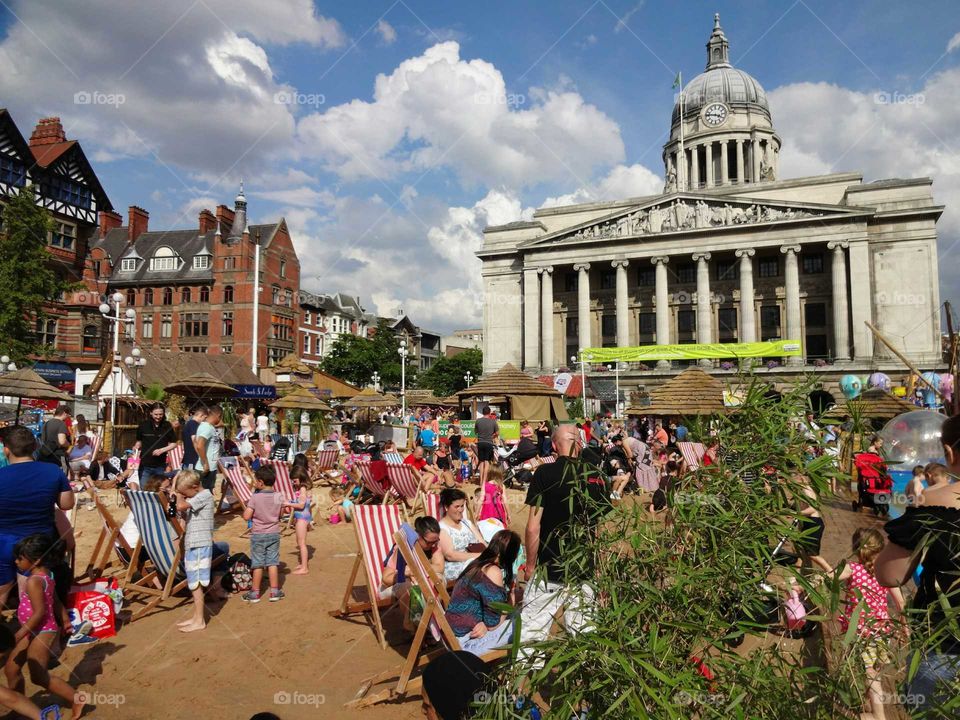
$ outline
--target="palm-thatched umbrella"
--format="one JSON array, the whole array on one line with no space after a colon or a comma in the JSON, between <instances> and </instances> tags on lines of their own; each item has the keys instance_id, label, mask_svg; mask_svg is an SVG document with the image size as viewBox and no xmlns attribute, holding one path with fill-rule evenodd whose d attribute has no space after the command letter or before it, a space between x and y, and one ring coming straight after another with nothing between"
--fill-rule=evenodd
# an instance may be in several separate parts
<instances>
[{"instance_id":1,"label":"palm-thatched umbrella","mask_svg":"<svg viewBox=\"0 0 960 720\"><path fill-rule=\"evenodd\" d=\"M198 372L170 383L163 388L166 392L196 399L225 399L235 396L237 391L234 387L218 380L208 373Z\"/></svg>"},{"instance_id":2,"label":"palm-thatched umbrella","mask_svg":"<svg viewBox=\"0 0 960 720\"><path fill-rule=\"evenodd\" d=\"M313 412L331 412L332 408L326 403L315 395L310 389L303 387L298 388L270 404L270 408L277 409ZM298 412L297 437L299 439L302 422L302 418Z\"/></svg>"},{"instance_id":3,"label":"palm-thatched umbrella","mask_svg":"<svg viewBox=\"0 0 960 720\"><path fill-rule=\"evenodd\" d=\"M692 367L650 392L650 405L627 408L627 413L636 415L673 416L712 415L726 412L724 401L724 387L721 381L698 368Z\"/></svg>"},{"instance_id":4,"label":"palm-thatched umbrella","mask_svg":"<svg viewBox=\"0 0 960 720\"><path fill-rule=\"evenodd\" d=\"M71 395L55 387L49 383L33 370L28 367L0 375L0 396L17 397L17 407L15 419L15 424L19 423L22 398L35 399L68 401L72 399Z\"/></svg>"},{"instance_id":5,"label":"palm-thatched umbrella","mask_svg":"<svg viewBox=\"0 0 960 720\"><path fill-rule=\"evenodd\" d=\"M367 408L388 407L399 403L395 397L382 395L371 388L366 388L356 395L342 402L342 404L346 406L362 408Z\"/></svg>"},{"instance_id":6,"label":"palm-thatched umbrella","mask_svg":"<svg viewBox=\"0 0 960 720\"><path fill-rule=\"evenodd\" d=\"M905 400L896 397L881 388L873 388L862 392L859 396L853 399L843 401L832 408L823 416L825 420L845 421L855 415L864 419L879 420L889 420L905 412L910 412L918 408Z\"/></svg>"},{"instance_id":7,"label":"palm-thatched umbrella","mask_svg":"<svg viewBox=\"0 0 960 720\"><path fill-rule=\"evenodd\" d=\"M457 399L475 398L503 398L510 404L511 418L533 420L567 419L567 412L562 400L562 394L553 388L545 385L508 362L500 370L482 377L470 387L456 393Z\"/></svg>"}]
</instances>

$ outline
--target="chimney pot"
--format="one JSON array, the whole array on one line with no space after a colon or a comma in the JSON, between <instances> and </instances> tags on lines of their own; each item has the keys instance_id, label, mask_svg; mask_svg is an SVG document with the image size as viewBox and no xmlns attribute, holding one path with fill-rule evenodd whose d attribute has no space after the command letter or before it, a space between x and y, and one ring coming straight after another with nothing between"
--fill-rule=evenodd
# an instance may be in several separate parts
<instances>
[{"instance_id":1,"label":"chimney pot","mask_svg":"<svg viewBox=\"0 0 960 720\"><path fill-rule=\"evenodd\" d=\"M99 216L99 237L103 238L110 230L122 227L122 217L120 214L113 211L100 211Z\"/></svg>"},{"instance_id":2,"label":"chimney pot","mask_svg":"<svg viewBox=\"0 0 960 720\"><path fill-rule=\"evenodd\" d=\"M32 133L29 143L31 147L61 143L66 141L65 133L59 117L48 117L39 120Z\"/></svg>"},{"instance_id":3,"label":"chimney pot","mask_svg":"<svg viewBox=\"0 0 960 720\"><path fill-rule=\"evenodd\" d=\"M134 243L140 235L148 230L149 213L144 209L137 206L129 206L128 211L128 242Z\"/></svg>"},{"instance_id":4,"label":"chimney pot","mask_svg":"<svg viewBox=\"0 0 960 720\"><path fill-rule=\"evenodd\" d=\"M208 232L216 229L217 219L215 215L208 209L202 209L199 214L199 233L202 235Z\"/></svg>"}]
</instances>

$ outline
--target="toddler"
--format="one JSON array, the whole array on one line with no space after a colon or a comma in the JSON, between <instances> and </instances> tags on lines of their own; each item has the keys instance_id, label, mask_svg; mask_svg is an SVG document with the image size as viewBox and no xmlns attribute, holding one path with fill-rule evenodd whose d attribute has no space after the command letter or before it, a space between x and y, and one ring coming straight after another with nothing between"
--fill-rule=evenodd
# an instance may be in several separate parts
<instances>
[{"instance_id":1,"label":"toddler","mask_svg":"<svg viewBox=\"0 0 960 720\"><path fill-rule=\"evenodd\" d=\"M252 521L251 534L251 552L252 588L241 597L245 602L256 603L261 600L261 586L264 568L267 568L270 593L269 600L273 603L282 599L286 596L279 587L279 550L280 536L279 521L284 499L273 490L276 480L275 469L269 465L265 465L256 470L254 477L256 491L247 503L242 517L248 521Z\"/></svg>"},{"instance_id":2,"label":"toddler","mask_svg":"<svg viewBox=\"0 0 960 720\"><path fill-rule=\"evenodd\" d=\"M296 499L287 505L293 511L296 538L299 551L299 563L291 574L302 575L308 574L308 553L306 543L306 535L313 521L311 509L312 499L309 493L312 484L307 469L301 466L296 466L291 469L290 476L296 491Z\"/></svg>"},{"instance_id":3,"label":"toddler","mask_svg":"<svg viewBox=\"0 0 960 720\"><path fill-rule=\"evenodd\" d=\"M329 508L329 520L333 524L352 521L353 503L350 497L343 488L332 488L330 491L330 499L332 504Z\"/></svg>"}]
</instances>

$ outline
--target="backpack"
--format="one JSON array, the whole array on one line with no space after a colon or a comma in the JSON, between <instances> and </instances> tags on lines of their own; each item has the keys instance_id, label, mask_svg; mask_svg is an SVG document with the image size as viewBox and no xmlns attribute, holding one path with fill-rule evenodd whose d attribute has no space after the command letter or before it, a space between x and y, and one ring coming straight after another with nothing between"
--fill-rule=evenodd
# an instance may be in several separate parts
<instances>
[{"instance_id":1,"label":"backpack","mask_svg":"<svg viewBox=\"0 0 960 720\"><path fill-rule=\"evenodd\" d=\"M222 580L222 586L226 591L234 593L244 592L252 589L252 581L251 560L245 553L237 553L230 556L227 561L227 568Z\"/></svg>"}]
</instances>

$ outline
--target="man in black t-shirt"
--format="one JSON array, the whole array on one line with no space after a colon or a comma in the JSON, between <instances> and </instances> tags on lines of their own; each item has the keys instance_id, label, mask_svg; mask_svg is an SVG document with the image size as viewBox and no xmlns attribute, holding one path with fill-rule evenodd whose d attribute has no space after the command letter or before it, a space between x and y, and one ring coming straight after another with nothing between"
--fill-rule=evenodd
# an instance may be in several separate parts
<instances>
[{"instance_id":1,"label":"man in black t-shirt","mask_svg":"<svg viewBox=\"0 0 960 720\"><path fill-rule=\"evenodd\" d=\"M480 480L480 486L483 487L486 480L486 475L489 463L495 461L495 445L500 432L495 416L491 414L490 406L483 406L482 411L482 417L476 420L475 427Z\"/></svg>"},{"instance_id":2,"label":"man in black t-shirt","mask_svg":"<svg viewBox=\"0 0 960 720\"><path fill-rule=\"evenodd\" d=\"M198 454L193 442L199 425L206 420L208 413L207 407L201 403L194 407L188 421L183 425L182 432L182 441L184 452L181 467L184 469L193 469L198 461Z\"/></svg>"},{"instance_id":3,"label":"man in black t-shirt","mask_svg":"<svg viewBox=\"0 0 960 720\"><path fill-rule=\"evenodd\" d=\"M166 474L167 453L177 445L176 434L170 422L165 419L165 409L162 404L158 403L151 408L149 419L138 426L134 450L140 450L140 486L143 487L151 476Z\"/></svg>"},{"instance_id":4,"label":"man in black t-shirt","mask_svg":"<svg viewBox=\"0 0 960 720\"><path fill-rule=\"evenodd\" d=\"M69 416L68 408L64 405L59 405L56 410L53 417L44 423L41 433L41 443L38 449L37 457L40 461L58 465L66 472L67 468L66 460L68 448L70 444L70 436L66 421Z\"/></svg>"},{"instance_id":5,"label":"man in black t-shirt","mask_svg":"<svg viewBox=\"0 0 960 720\"><path fill-rule=\"evenodd\" d=\"M568 632L586 631L588 625L583 616L583 605L592 603L593 595L591 588L582 583L590 578L570 575L564 570L562 552L575 539L574 528L594 527L609 508L606 480L593 460L580 457L581 443L575 425L559 425L553 433L553 443L558 455L556 462L542 465L535 471L525 502L529 507L525 536L527 586L521 613L521 645L536 642L546 637L558 609L564 608L564 624ZM536 573L538 566L543 566L544 571Z\"/></svg>"}]
</instances>

